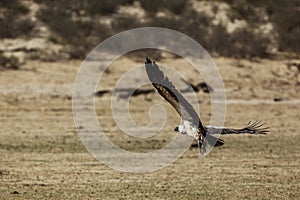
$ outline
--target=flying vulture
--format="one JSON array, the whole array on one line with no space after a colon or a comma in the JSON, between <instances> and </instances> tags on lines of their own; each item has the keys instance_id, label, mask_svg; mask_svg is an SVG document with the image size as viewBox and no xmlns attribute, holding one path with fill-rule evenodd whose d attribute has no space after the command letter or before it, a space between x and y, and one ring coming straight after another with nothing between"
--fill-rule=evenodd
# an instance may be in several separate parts
<instances>
[{"instance_id":1,"label":"flying vulture","mask_svg":"<svg viewBox=\"0 0 300 200\"><path fill-rule=\"evenodd\" d=\"M269 127L264 127L265 124L260 121L250 122L248 124L245 128L240 129L228 128L224 127L206 126L203 125L197 113L193 108L191 104L181 95L172 83L164 74L159 68L157 64L153 62L148 58L146 58L145 66L148 77L154 87L162 97L170 103L178 113L181 117L181 124L177 126L174 130L182 134L186 134L194 138L198 141L198 145L200 154L204 154L206 152L206 148L207 144L214 146L220 146L224 144L224 140L220 139L212 135L219 134L265 134L269 131Z\"/></svg>"}]
</instances>

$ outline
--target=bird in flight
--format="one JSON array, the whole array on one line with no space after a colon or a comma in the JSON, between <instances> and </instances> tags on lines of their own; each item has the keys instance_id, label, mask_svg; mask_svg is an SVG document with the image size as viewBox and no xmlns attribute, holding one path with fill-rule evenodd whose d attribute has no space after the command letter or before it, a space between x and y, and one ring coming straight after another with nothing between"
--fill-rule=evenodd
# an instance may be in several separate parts
<instances>
[{"instance_id":1,"label":"bird in flight","mask_svg":"<svg viewBox=\"0 0 300 200\"><path fill-rule=\"evenodd\" d=\"M145 64L146 72L151 83L161 96L171 104L181 117L181 124L177 126L174 130L182 134L186 134L196 139L198 143L200 154L205 154L207 145L208 144L212 146L220 146L224 144L224 140L220 139L212 135L221 134L265 134L269 132L269 127L264 127L265 124L261 123L261 121L249 122L245 128L240 129L228 128L224 127L206 126L203 125L197 113L193 108L191 104L181 95L170 80L164 74L159 68L157 64L147 57Z\"/></svg>"}]
</instances>

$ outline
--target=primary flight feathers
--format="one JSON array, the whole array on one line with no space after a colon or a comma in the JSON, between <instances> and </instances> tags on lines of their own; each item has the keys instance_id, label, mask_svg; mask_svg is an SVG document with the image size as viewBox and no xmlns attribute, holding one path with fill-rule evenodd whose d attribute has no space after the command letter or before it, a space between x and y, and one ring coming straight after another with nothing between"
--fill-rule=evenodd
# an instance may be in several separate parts
<instances>
[{"instance_id":1,"label":"primary flight feathers","mask_svg":"<svg viewBox=\"0 0 300 200\"><path fill-rule=\"evenodd\" d=\"M263 128L260 120L253 123L249 122L245 128L241 129L237 129L222 127L207 126L203 126L199 117L197 113L192 106L178 91L169 79L164 74L159 68L155 62L152 62L150 58L146 58L145 66L148 77L154 87L162 97L170 103L178 113L181 117L182 121L181 124L176 127L175 130L188 135L195 138L198 142L200 151L202 154L206 152L206 143L216 146L220 146L224 144L224 140L211 136L214 134L246 134L244 133L253 134L266 134L268 131L268 127Z\"/></svg>"}]
</instances>

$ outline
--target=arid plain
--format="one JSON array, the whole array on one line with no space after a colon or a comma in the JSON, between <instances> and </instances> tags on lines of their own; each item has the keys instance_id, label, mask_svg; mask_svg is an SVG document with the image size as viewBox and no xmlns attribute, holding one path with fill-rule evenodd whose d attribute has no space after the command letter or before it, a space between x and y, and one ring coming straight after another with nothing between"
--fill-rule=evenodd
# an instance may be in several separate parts
<instances>
[{"instance_id":1,"label":"arid plain","mask_svg":"<svg viewBox=\"0 0 300 200\"><path fill-rule=\"evenodd\" d=\"M229 59L220 57L213 59L218 67L225 85L227 99L225 125L238 128L244 126L251 120L262 119L270 128L270 133L266 135L236 135L222 136L226 145L214 149L203 159L199 159L198 148L190 148L176 161L169 166L155 172L136 174L116 171L102 164L89 154L79 139L73 119L72 108L72 96L73 86L81 61L42 62L38 61L29 61L18 70L10 70L0 71L0 153L0 199L86 199L91 198L102 199L297 199L300 195L300 136L299 129L300 111L300 74L296 67L287 68L288 60L256 60L252 61ZM167 144L175 134L173 130L180 120L173 108L155 92L130 98L130 113L137 124L144 125L149 122L148 110L152 104L162 104L167 112L167 120L159 135L143 140L127 136L116 126L111 113L111 94L106 94L101 97L95 97L95 106L99 122L107 135L118 146L133 152L146 152L160 148ZM112 89L118 79L128 70L136 66L142 66L144 62L138 62L128 58L120 58L113 63L105 75L102 88ZM184 70L182 59L165 58L157 62L162 64L169 63L184 74L194 85L202 80L192 69ZM201 118L204 124L209 124L211 114L210 95L199 91L198 95Z\"/></svg>"}]
</instances>

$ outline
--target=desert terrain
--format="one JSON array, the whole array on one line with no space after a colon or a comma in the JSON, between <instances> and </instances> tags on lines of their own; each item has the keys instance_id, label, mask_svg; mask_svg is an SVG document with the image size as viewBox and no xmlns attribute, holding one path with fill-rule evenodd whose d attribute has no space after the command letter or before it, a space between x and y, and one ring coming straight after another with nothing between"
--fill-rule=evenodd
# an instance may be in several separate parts
<instances>
[{"instance_id":1,"label":"desert terrain","mask_svg":"<svg viewBox=\"0 0 300 200\"><path fill-rule=\"evenodd\" d=\"M297 199L300 195L300 135L299 130L300 80L299 72L296 67L287 68L288 59L257 59L253 61L216 57L213 58L223 78L227 96L225 126L243 127L251 120L262 119L270 128L270 133L266 135L231 135L221 136L225 141L225 145L214 149L203 159L199 159L198 148L190 148L176 161L163 169L147 173L129 173L116 171L96 160L85 148L79 139L73 119L72 108L72 92L75 78L82 60L53 62L29 61L18 70L8 70L0 71L0 153L0 199L133 199ZM142 140L128 136L115 126L111 112L111 94L106 94L101 97L95 97L95 104L98 120L107 135L116 145L133 152L145 152L161 148L169 142L174 135L173 129L181 120L170 105L156 93L151 93L130 98L130 112L137 124L145 125L148 121L147 114L149 108L154 102L163 105L167 112L167 120L159 135ZM140 66L144 64L122 56L109 67L104 88L112 89L119 77L133 66ZM201 118L204 124L209 124L210 116L210 94L199 92ZM187 71L185 75L195 84L201 81L194 73ZM172 59L173 66L178 69L182 66L181 59ZM158 61L158 63L170 62L167 57Z\"/></svg>"},{"instance_id":2,"label":"desert terrain","mask_svg":"<svg viewBox=\"0 0 300 200\"><path fill-rule=\"evenodd\" d=\"M0 187L0 199L299 199L300 193L300 111L300 92L299 27L300 23L299 0L279 1L224 0L220 1L183 0L171 1L166 0L151 2L147 0L105 1L92 0L86 1L66 0L62 1L20 0L1 0L0 5ZM249 121L261 120L271 131L266 135L225 135L220 137L226 142L223 146L214 148L205 158L199 159L199 148L190 147L174 162L161 169L145 173L122 172L111 168L95 158L83 144L78 130L84 131L86 127L74 123L73 96L74 84L81 65L87 54L98 44L108 38L123 31L141 27L164 27L184 33L198 42L212 55L223 81L226 94L226 109L224 126L236 128L245 127ZM132 52L115 60L102 75L100 69L95 68L92 74L101 76L95 91L88 94L93 100L97 121L105 134L114 145L129 152L138 153L146 153L158 150L170 144L176 134L173 129L180 123L180 118L174 109L148 84L142 86L143 93L127 97L111 94L120 79L131 70L144 65L145 56L155 59L159 66L168 66L175 69L191 83L196 85L204 81L203 76L182 59L177 56L147 50L140 52ZM159 112L153 114L155 121L163 121L163 126L156 135L146 138L132 137L118 125L112 111L113 102L129 104L128 112L133 122L138 126L145 126L152 122L148 114L154 105L159 105L166 111L164 116ZM211 96L218 90L215 87L213 93L196 92L198 112L204 125L210 125L212 119L216 114L213 110ZM131 77L124 80L138 84L140 77L132 73ZM111 155L112 159L119 160L122 165L125 158L117 155ZM169 156L161 154L156 160L163 161ZM169 73L170 80L174 82L176 77ZM126 40L121 42L122 45L132 45ZM118 116L124 113L119 105ZM103 152L108 159L111 152ZM86 105L82 105L82 111L86 109ZM173 43L179 41L167 40Z\"/></svg>"}]
</instances>

